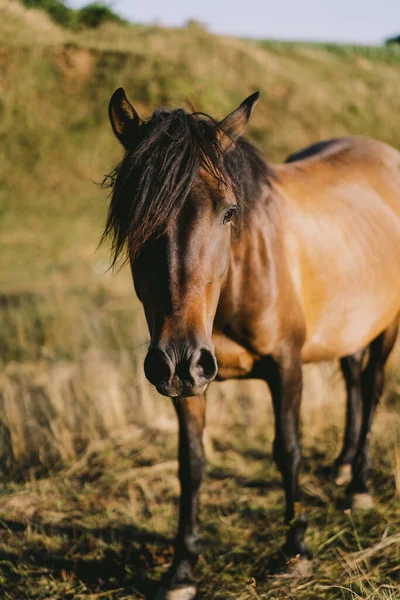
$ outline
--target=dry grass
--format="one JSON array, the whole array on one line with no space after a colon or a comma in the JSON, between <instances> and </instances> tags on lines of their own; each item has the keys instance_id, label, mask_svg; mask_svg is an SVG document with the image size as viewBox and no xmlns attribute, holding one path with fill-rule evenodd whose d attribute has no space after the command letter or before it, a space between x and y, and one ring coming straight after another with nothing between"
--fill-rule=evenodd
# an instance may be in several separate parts
<instances>
[{"instance_id":1,"label":"dry grass","mask_svg":"<svg viewBox=\"0 0 400 600\"><path fill-rule=\"evenodd\" d=\"M251 383L241 388L241 401L232 397L233 385L214 387L210 400L209 431L212 444L208 444L209 465L202 493L202 532L204 552L198 566L199 598L248 600L252 598L301 600L312 598L379 599L398 598L400 571L399 506L394 473L392 449L399 446L400 417L398 405L388 398L374 425L373 484L378 509L362 518L343 513L335 506L343 494L331 481L328 470L339 446L344 404L340 401L333 405L325 397L304 409L304 465L302 481L310 524L307 541L314 556L312 577L300 581L270 575L269 567L283 541L282 509L283 495L278 475L271 461L272 417L267 397L263 414L260 410L260 392ZM171 562L178 494L175 423L166 410L164 422L159 421L153 427L136 424L110 432L106 439L91 443L76 462L59 474L7 485L0 500L0 566L3 571L3 597L20 598L29 589L29 598L96 598L100 593L112 598L145 598ZM318 374L308 369L307 376L324 389ZM234 418L227 412L227 403L234 406Z\"/></svg>"},{"instance_id":2,"label":"dry grass","mask_svg":"<svg viewBox=\"0 0 400 600\"><path fill-rule=\"evenodd\" d=\"M368 134L400 147L400 56L395 49L364 49L251 42L214 36L199 28L175 30L152 27L119 28L111 24L96 32L69 33L52 24L42 12L24 10L15 1L0 0L0 137L2 141L0 168L0 322L0 463L3 473L0 500L0 587L2 598L142 598L171 559L171 542L175 531L178 487L176 477L176 424L171 405L145 382L142 367L148 337L139 304L134 297L129 271L109 274L106 248L96 250L108 206L106 195L95 186L120 156L107 121L107 101L116 87L123 84L143 115L161 104L178 105L190 100L199 108L221 118L249 93L261 88L264 92L249 133L274 161L315 139L348 133ZM229 382L212 386L209 396L207 451L210 463L203 493L203 534L205 551L199 565L200 598L215 599L390 599L399 598L400 382L396 373L400 360L397 353L389 366L390 384L373 431L373 483L378 510L360 521L334 507L341 495L325 472L338 451L342 431L344 396L342 380L335 365L307 366L303 416L305 463L302 479L311 523L307 539L315 557L313 578L299 582L269 576L268 565L283 539L282 510L283 496L276 471L271 461L272 414L268 392L262 382Z\"/></svg>"}]
</instances>

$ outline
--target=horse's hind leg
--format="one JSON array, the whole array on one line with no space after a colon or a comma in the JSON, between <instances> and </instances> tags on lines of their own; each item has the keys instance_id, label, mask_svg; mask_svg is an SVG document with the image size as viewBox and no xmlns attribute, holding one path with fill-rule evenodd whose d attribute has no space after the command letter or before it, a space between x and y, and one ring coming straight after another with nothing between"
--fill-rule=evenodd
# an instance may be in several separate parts
<instances>
[{"instance_id":1,"label":"horse's hind leg","mask_svg":"<svg viewBox=\"0 0 400 600\"><path fill-rule=\"evenodd\" d=\"M369 436L375 409L383 390L384 380L384 365L392 350L395 342L398 329L398 317L388 329L383 332L370 344L370 353L367 365L362 374L361 383L363 410L361 430L357 450L353 462L352 468L353 476L347 491L353 509L367 509L373 507L373 502L368 490L368 479L370 463L369 452Z\"/></svg>"},{"instance_id":2,"label":"horse's hind leg","mask_svg":"<svg viewBox=\"0 0 400 600\"><path fill-rule=\"evenodd\" d=\"M346 415L346 420L343 447L335 463L337 473L336 484L343 485L350 483L352 471L351 466L356 453L360 432L361 425L362 405L361 383L362 371L362 364L365 353L365 349L356 353L342 358L340 362L341 367L345 381L347 394Z\"/></svg>"}]
</instances>

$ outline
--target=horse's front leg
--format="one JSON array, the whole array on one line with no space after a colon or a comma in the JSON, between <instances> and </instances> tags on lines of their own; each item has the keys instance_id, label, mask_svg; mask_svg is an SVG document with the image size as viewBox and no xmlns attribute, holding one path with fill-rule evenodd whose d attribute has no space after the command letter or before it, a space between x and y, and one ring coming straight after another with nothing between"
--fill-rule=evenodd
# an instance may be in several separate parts
<instances>
[{"instance_id":1,"label":"horse's front leg","mask_svg":"<svg viewBox=\"0 0 400 600\"><path fill-rule=\"evenodd\" d=\"M202 437L205 424L205 415L206 401L205 394L197 397L185 398L174 398L173 402L177 413L179 425L179 476L181 488L178 531L175 544L175 551L173 564L165 580L164 587L157 595L157 599L174 600L190 600L195 597L196 590L194 583L193 570L199 555L199 532L198 522L199 500L199 489L204 474L205 462Z\"/></svg>"},{"instance_id":2,"label":"horse's front leg","mask_svg":"<svg viewBox=\"0 0 400 600\"><path fill-rule=\"evenodd\" d=\"M286 502L285 517L285 522L288 527L286 542L283 551L285 558L289 558L299 556L305 559L308 555L304 540L307 523L305 514L300 504L300 497L298 479L301 457L300 434L299 430L300 410L302 391L302 369L300 355L298 352L266 362L266 378L271 390L275 415L275 437L273 449L274 459L282 476Z\"/></svg>"}]
</instances>

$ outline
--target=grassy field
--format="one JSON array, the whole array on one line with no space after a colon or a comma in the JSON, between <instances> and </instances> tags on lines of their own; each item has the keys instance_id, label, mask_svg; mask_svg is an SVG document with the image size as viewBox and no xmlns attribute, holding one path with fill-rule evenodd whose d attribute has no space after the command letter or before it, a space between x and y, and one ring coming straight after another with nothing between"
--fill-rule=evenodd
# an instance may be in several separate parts
<instances>
[{"instance_id":1,"label":"grassy field","mask_svg":"<svg viewBox=\"0 0 400 600\"><path fill-rule=\"evenodd\" d=\"M9 599L144 598L170 561L178 494L176 474L176 424L171 405L145 382L142 366L148 336L128 271L109 273L107 248L97 249L107 210L107 192L97 186L121 155L107 120L108 99L121 84L143 117L159 105L176 106L189 104L221 118L250 93L260 88L263 93L248 133L271 161L281 161L288 153L318 139L351 133L373 136L400 148L400 49L260 42L213 36L195 24L179 30L109 24L96 31L71 32L58 27L41 12L27 10L11 0L0 0L0 339L0 597ZM343 427L344 401L343 381L335 365L307 366L303 418L305 459L302 479L310 516L308 542L314 557L314 577L301 581L271 576L269 566L283 539L283 493L271 459L272 417L269 394L261 382L215 384L210 390L208 420L208 473L202 494L204 554L198 565L199 599L400 599L400 379L397 374L400 358L398 350L388 368L389 384L373 430L373 486L378 509L360 520L337 509L344 491L335 487L328 469L338 451Z\"/></svg>"}]
</instances>

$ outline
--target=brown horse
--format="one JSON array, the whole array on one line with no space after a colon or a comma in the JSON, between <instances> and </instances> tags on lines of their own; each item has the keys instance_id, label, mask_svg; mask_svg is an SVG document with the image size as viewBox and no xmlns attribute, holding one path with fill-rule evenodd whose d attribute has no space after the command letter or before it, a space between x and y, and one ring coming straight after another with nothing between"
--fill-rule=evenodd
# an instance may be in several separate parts
<instances>
[{"instance_id":1,"label":"brown horse","mask_svg":"<svg viewBox=\"0 0 400 600\"><path fill-rule=\"evenodd\" d=\"M144 123L119 88L109 101L112 129L127 151L116 169L105 236L112 235L114 260L126 249L137 294L143 305L152 341L145 361L145 375L161 394L172 397L179 421L179 474L181 486L180 513L174 561L159 597L177 600L195 597L192 571L198 557L198 493L204 470L202 435L205 422L206 388L214 378L259 378L266 381L272 393L276 432L273 455L282 476L286 499L287 538L282 555L307 557L305 543L306 517L301 508L298 481L300 460L299 417L302 389L302 363L340 358L347 387L348 405L344 448L337 461L342 481L351 476L347 492L353 507L367 507L372 503L367 484L369 466L368 438L375 407L383 389L383 368L395 342L400 311L400 152L382 143L357 136L318 143L289 157L285 164L269 167L254 147L241 137L258 97L256 92L220 123L201 113L188 114L183 110L158 110Z\"/></svg>"}]
</instances>

